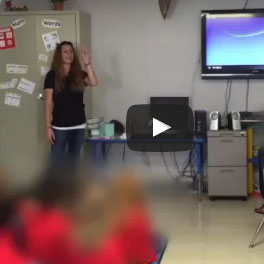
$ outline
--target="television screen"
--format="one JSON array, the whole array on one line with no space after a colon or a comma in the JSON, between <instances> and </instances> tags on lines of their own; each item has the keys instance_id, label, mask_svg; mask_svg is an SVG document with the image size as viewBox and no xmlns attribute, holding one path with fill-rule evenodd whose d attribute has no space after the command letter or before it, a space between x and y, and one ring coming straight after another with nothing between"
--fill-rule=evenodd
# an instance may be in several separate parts
<instances>
[{"instance_id":1,"label":"television screen","mask_svg":"<svg viewBox=\"0 0 264 264\"><path fill-rule=\"evenodd\" d=\"M224 10L202 11L201 15L202 21L202 78L206 79L219 78L242 78L246 79L253 78L264 78L264 9L244 9L242 10Z\"/></svg>"}]
</instances>

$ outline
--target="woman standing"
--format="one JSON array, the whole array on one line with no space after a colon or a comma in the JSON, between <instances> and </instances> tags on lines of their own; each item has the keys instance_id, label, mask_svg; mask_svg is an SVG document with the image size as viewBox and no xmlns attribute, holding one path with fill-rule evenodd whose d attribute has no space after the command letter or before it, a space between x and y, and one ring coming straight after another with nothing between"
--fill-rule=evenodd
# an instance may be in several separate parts
<instances>
[{"instance_id":1,"label":"woman standing","mask_svg":"<svg viewBox=\"0 0 264 264\"><path fill-rule=\"evenodd\" d=\"M47 140L51 145L51 160L52 164L63 163L66 146L67 147L69 156L74 162L78 159L82 145L84 141L86 122L83 99L84 88L87 86L93 86L97 85L97 79L92 67L90 51L85 47L82 52L82 57L86 72L82 71L81 65L72 43L67 41L64 41L57 46L53 58L51 69L47 74L44 85L45 93L45 109L46 131Z\"/></svg>"}]
</instances>

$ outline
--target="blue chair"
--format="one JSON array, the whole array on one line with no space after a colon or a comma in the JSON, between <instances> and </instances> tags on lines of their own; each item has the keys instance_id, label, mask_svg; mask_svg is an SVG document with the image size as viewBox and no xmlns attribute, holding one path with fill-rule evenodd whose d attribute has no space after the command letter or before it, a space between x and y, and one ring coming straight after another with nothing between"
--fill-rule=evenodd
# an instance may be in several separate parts
<instances>
[{"instance_id":1,"label":"blue chair","mask_svg":"<svg viewBox=\"0 0 264 264\"><path fill-rule=\"evenodd\" d=\"M264 199L264 175L263 171L264 167L264 149L260 149L258 154L258 158L259 176L259 186L261 195ZM251 248L253 248L255 246L255 242L258 236L258 235L262 228L264 223L264 214L262 214L262 218L256 230L249 246Z\"/></svg>"},{"instance_id":2,"label":"blue chair","mask_svg":"<svg viewBox=\"0 0 264 264\"><path fill-rule=\"evenodd\" d=\"M156 250L158 259L157 261L152 263L153 264L160 264L162 260L163 256L167 246L168 241L167 239L163 237L158 235L156 241Z\"/></svg>"}]
</instances>

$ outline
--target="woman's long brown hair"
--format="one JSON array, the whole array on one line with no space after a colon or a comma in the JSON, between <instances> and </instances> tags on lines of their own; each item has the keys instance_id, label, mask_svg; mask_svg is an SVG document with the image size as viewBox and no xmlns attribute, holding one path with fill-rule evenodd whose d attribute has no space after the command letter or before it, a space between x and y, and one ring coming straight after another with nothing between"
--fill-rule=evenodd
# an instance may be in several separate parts
<instances>
[{"instance_id":1,"label":"woman's long brown hair","mask_svg":"<svg viewBox=\"0 0 264 264\"><path fill-rule=\"evenodd\" d=\"M79 91L79 92L83 91L85 85L84 78L85 76L80 63L76 52L73 46L72 42L67 41L63 41L58 45L57 46L55 50L51 67L51 69L55 71L55 92L59 92L63 90L64 88L65 81L65 77L61 52L64 45L68 45L72 48L74 56L73 57L73 62L72 60L70 71L68 75L68 79L71 84L71 89L74 91Z\"/></svg>"}]
</instances>

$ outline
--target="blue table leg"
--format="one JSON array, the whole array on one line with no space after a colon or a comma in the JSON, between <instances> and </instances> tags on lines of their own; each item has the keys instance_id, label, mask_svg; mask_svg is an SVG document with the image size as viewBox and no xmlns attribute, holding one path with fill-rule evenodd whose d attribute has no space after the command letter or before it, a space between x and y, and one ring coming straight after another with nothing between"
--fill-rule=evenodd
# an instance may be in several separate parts
<instances>
[{"instance_id":1,"label":"blue table leg","mask_svg":"<svg viewBox=\"0 0 264 264\"><path fill-rule=\"evenodd\" d=\"M102 154L104 160L106 157L106 143L104 142L103 141L101 145L102 149Z\"/></svg>"},{"instance_id":2,"label":"blue table leg","mask_svg":"<svg viewBox=\"0 0 264 264\"><path fill-rule=\"evenodd\" d=\"M92 156L95 161L97 158L97 143L98 142L94 141L92 143Z\"/></svg>"},{"instance_id":3,"label":"blue table leg","mask_svg":"<svg viewBox=\"0 0 264 264\"><path fill-rule=\"evenodd\" d=\"M198 196L199 200L202 200L203 186L203 145L202 143L198 143L197 146L197 164L198 182Z\"/></svg>"}]
</instances>

